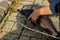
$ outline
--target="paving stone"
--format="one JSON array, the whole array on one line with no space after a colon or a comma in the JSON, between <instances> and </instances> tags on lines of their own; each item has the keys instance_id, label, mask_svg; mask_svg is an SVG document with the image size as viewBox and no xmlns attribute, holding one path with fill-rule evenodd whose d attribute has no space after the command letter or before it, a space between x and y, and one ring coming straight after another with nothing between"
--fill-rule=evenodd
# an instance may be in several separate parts
<instances>
[{"instance_id":1,"label":"paving stone","mask_svg":"<svg viewBox=\"0 0 60 40\"><path fill-rule=\"evenodd\" d=\"M3 38L7 40L17 40L17 38L18 36L14 34L6 34Z\"/></svg>"},{"instance_id":2,"label":"paving stone","mask_svg":"<svg viewBox=\"0 0 60 40\"><path fill-rule=\"evenodd\" d=\"M2 20L2 16L0 16L0 23Z\"/></svg>"},{"instance_id":3,"label":"paving stone","mask_svg":"<svg viewBox=\"0 0 60 40\"><path fill-rule=\"evenodd\" d=\"M5 29L0 29L0 39L4 38L6 34L7 36L9 32L9 31Z\"/></svg>"},{"instance_id":4,"label":"paving stone","mask_svg":"<svg viewBox=\"0 0 60 40\"><path fill-rule=\"evenodd\" d=\"M0 39L7 33L5 32L1 32L4 30L0 30Z\"/></svg>"},{"instance_id":5,"label":"paving stone","mask_svg":"<svg viewBox=\"0 0 60 40\"><path fill-rule=\"evenodd\" d=\"M22 26L20 25L16 23L15 23L12 29L12 33L18 34L18 37L21 32L23 28L24 27L20 27Z\"/></svg>"},{"instance_id":6,"label":"paving stone","mask_svg":"<svg viewBox=\"0 0 60 40\"><path fill-rule=\"evenodd\" d=\"M43 38L38 38L38 40L57 40L55 39L50 37L47 37Z\"/></svg>"},{"instance_id":7,"label":"paving stone","mask_svg":"<svg viewBox=\"0 0 60 40\"><path fill-rule=\"evenodd\" d=\"M28 37L21 36L19 40L30 40L30 38Z\"/></svg>"},{"instance_id":8,"label":"paving stone","mask_svg":"<svg viewBox=\"0 0 60 40\"><path fill-rule=\"evenodd\" d=\"M52 16L54 17L50 17L53 22L59 22L59 16L55 17L57 16Z\"/></svg>"},{"instance_id":9,"label":"paving stone","mask_svg":"<svg viewBox=\"0 0 60 40\"><path fill-rule=\"evenodd\" d=\"M0 29L1 29L4 23L4 22L3 20L0 24Z\"/></svg>"},{"instance_id":10,"label":"paving stone","mask_svg":"<svg viewBox=\"0 0 60 40\"><path fill-rule=\"evenodd\" d=\"M8 21L7 21L3 28L4 29L8 30L6 31L11 31L11 29L13 26L14 22Z\"/></svg>"},{"instance_id":11,"label":"paving stone","mask_svg":"<svg viewBox=\"0 0 60 40\"><path fill-rule=\"evenodd\" d=\"M29 2L23 1L22 4L24 5L28 5L33 4L33 2Z\"/></svg>"},{"instance_id":12,"label":"paving stone","mask_svg":"<svg viewBox=\"0 0 60 40\"><path fill-rule=\"evenodd\" d=\"M40 40L46 40L44 39L37 39Z\"/></svg>"},{"instance_id":13,"label":"paving stone","mask_svg":"<svg viewBox=\"0 0 60 40\"><path fill-rule=\"evenodd\" d=\"M43 5L45 5L49 2L46 0L37 0L39 1L36 0L36 4Z\"/></svg>"},{"instance_id":14,"label":"paving stone","mask_svg":"<svg viewBox=\"0 0 60 40\"><path fill-rule=\"evenodd\" d=\"M37 38L33 38L32 36L31 40L37 40Z\"/></svg>"},{"instance_id":15,"label":"paving stone","mask_svg":"<svg viewBox=\"0 0 60 40\"><path fill-rule=\"evenodd\" d=\"M4 14L5 9L4 11L4 9L0 8L0 15L3 16Z\"/></svg>"},{"instance_id":16,"label":"paving stone","mask_svg":"<svg viewBox=\"0 0 60 40\"><path fill-rule=\"evenodd\" d=\"M12 13L11 16L16 17L18 13Z\"/></svg>"},{"instance_id":17,"label":"paving stone","mask_svg":"<svg viewBox=\"0 0 60 40\"><path fill-rule=\"evenodd\" d=\"M0 29L0 40L2 38L10 32L11 32L11 30L5 29Z\"/></svg>"},{"instance_id":18,"label":"paving stone","mask_svg":"<svg viewBox=\"0 0 60 40\"><path fill-rule=\"evenodd\" d=\"M24 1L31 2L32 1L33 2L35 0L22 0Z\"/></svg>"},{"instance_id":19,"label":"paving stone","mask_svg":"<svg viewBox=\"0 0 60 40\"><path fill-rule=\"evenodd\" d=\"M0 20L1 22L4 16L4 9L0 8Z\"/></svg>"},{"instance_id":20,"label":"paving stone","mask_svg":"<svg viewBox=\"0 0 60 40\"><path fill-rule=\"evenodd\" d=\"M36 37L40 38L41 36L45 36L43 35L38 33L28 30L24 30L22 33L22 35L31 36L32 37Z\"/></svg>"},{"instance_id":21,"label":"paving stone","mask_svg":"<svg viewBox=\"0 0 60 40\"><path fill-rule=\"evenodd\" d=\"M0 24L0 29L1 27L1 22Z\"/></svg>"},{"instance_id":22,"label":"paving stone","mask_svg":"<svg viewBox=\"0 0 60 40\"><path fill-rule=\"evenodd\" d=\"M0 0L1 3L3 1L1 0Z\"/></svg>"},{"instance_id":23,"label":"paving stone","mask_svg":"<svg viewBox=\"0 0 60 40\"><path fill-rule=\"evenodd\" d=\"M6 0L12 2L16 0Z\"/></svg>"},{"instance_id":24,"label":"paving stone","mask_svg":"<svg viewBox=\"0 0 60 40\"><path fill-rule=\"evenodd\" d=\"M15 7L16 9L15 8L16 12L18 8L19 11L23 6L22 2L21 4L19 4ZM18 6L18 7L17 8L17 6Z\"/></svg>"},{"instance_id":25,"label":"paving stone","mask_svg":"<svg viewBox=\"0 0 60 40\"><path fill-rule=\"evenodd\" d=\"M15 40L19 37L18 36L17 34L10 33L12 32L7 32L6 28L4 31L4 28L0 34L0 40L4 39L2 40L6 39L7 40Z\"/></svg>"},{"instance_id":26,"label":"paving stone","mask_svg":"<svg viewBox=\"0 0 60 40\"><path fill-rule=\"evenodd\" d=\"M37 39L40 40L42 39Z\"/></svg>"},{"instance_id":27,"label":"paving stone","mask_svg":"<svg viewBox=\"0 0 60 40\"><path fill-rule=\"evenodd\" d=\"M10 6L9 5L8 3L9 2L3 1L1 2L0 3L0 7L2 7L6 9Z\"/></svg>"},{"instance_id":28,"label":"paving stone","mask_svg":"<svg viewBox=\"0 0 60 40\"><path fill-rule=\"evenodd\" d=\"M36 36L36 33L28 30L24 30L22 33L22 35L32 36Z\"/></svg>"},{"instance_id":29,"label":"paving stone","mask_svg":"<svg viewBox=\"0 0 60 40\"><path fill-rule=\"evenodd\" d=\"M10 15L8 20L12 21L16 21L16 17L12 16L11 17Z\"/></svg>"},{"instance_id":30,"label":"paving stone","mask_svg":"<svg viewBox=\"0 0 60 40\"><path fill-rule=\"evenodd\" d=\"M39 33L33 32L34 31L24 30L22 33L22 35L31 37L34 38L32 37L37 38L43 39L44 38L45 39L46 37L46 39L50 37L48 37Z\"/></svg>"},{"instance_id":31,"label":"paving stone","mask_svg":"<svg viewBox=\"0 0 60 40\"><path fill-rule=\"evenodd\" d=\"M60 31L59 21L58 23L56 22L54 22L54 25L57 30Z\"/></svg>"},{"instance_id":32,"label":"paving stone","mask_svg":"<svg viewBox=\"0 0 60 40\"><path fill-rule=\"evenodd\" d=\"M57 16L52 16L54 17L50 17L56 29L56 30L60 31L60 30L59 27L60 29L59 24L59 16L55 17Z\"/></svg>"},{"instance_id":33,"label":"paving stone","mask_svg":"<svg viewBox=\"0 0 60 40\"><path fill-rule=\"evenodd\" d=\"M39 1L36 0L35 3L35 4L39 4L40 6L43 5L47 4L49 2L46 0L37 0ZM24 0L24 2L22 2L26 5L27 4L33 4L33 3L34 0ZM30 3L28 2L32 2L32 3ZM27 3L24 3L25 2Z\"/></svg>"},{"instance_id":34,"label":"paving stone","mask_svg":"<svg viewBox=\"0 0 60 40\"><path fill-rule=\"evenodd\" d=\"M14 33L13 31L17 30L17 23L15 23L14 26L13 26L11 31Z\"/></svg>"},{"instance_id":35,"label":"paving stone","mask_svg":"<svg viewBox=\"0 0 60 40\"><path fill-rule=\"evenodd\" d=\"M5 10L1 8L0 9L0 23L6 15L7 14L7 10Z\"/></svg>"},{"instance_id":36,"label":"paving stone","mask_svg":"<svg viewBox=\"0 0 60 40\"><path fill-rule=\"evenodd\" d=\"M0 21L2 21L2 19L6 16L8 8L11 6L6 0L0 0Z\"/></svg>"}]
</instances>

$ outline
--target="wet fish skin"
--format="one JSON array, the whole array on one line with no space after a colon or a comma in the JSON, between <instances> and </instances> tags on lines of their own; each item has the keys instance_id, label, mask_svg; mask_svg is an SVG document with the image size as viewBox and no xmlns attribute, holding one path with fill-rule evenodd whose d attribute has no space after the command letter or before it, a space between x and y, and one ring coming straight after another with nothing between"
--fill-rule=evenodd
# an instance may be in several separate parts
<instances>
[{"instance_id":1,"label":"wet fish skin","mask_svg":"<svg viewBox=\"0 0 60 40\"><path fill-rule=\"evenodd\" d=\"M54 28L54 25L50 23L52 23L52 22L49 18L48 16L42 16L40 20L41 20L40 24L42 28L47 29L52 32L55 37L57 34L57 33Z\"/></svg>"}]
</instances>

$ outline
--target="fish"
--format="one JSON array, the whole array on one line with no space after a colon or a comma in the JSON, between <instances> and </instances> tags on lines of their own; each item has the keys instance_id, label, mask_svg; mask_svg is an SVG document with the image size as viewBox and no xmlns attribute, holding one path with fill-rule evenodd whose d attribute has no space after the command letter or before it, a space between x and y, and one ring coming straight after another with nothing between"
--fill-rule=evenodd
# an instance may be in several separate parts
<instances>
[{"instance_id":1,"label":"fish","mask_svg":"<svg viewBox=\"0 0 60 40\"><path fill-rule=\"evenodd\" d=\"M40 23L41 27L50 31L51 33L52 31L52 35L56 36L57 34L57 33L51 20L48 16L43 16L39 19L41 20Z\"/></svg>"}]
</instances>

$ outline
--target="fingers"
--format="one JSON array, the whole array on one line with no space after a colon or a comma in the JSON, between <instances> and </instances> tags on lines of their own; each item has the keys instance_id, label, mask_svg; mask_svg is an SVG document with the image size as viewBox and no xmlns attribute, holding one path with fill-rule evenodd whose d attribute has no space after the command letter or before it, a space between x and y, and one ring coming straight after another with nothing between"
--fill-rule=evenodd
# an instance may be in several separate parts
<instances>
[{"instance_id":1,"label":"fingers","mask_svg":"<svg viewBox=\"0 0 60 40\"><path fill-rule=\"evenodd\" d=\"M34 17L31 16L34 14L32 14L27 18L30 20L35 23L36 23L36 21Z\"/></svg>"},{"instance_id":2,"label":"fingers","mask_svg":"<svg viewBox=\"0 0 60 40\"><path fill-rule=\"evenodd\" d=\"M38 10L34 9L34 11L28 18L29 20L30 18L32 22L36 23L36 19L37 20L39 16L38 13L39 13Z\"/></svg>"},{"instance_id":3,"label":"fingers","mask_svg":"<svg viewBox=\"0 0 60 40\"><path fill-rule=\"evenodd\" d=\"M30 20L35 23L36 23L36 19L33 15L32 13L28 18Z\"/></svg>"},{"instance_id":4,"label":"fingers","mask_svg":"<svg viewBox=\"0 0 60 40\"><path fill-rule=\"evenodd\" d=\"M29 20L32 16L32 13L28 18Z\"/></svg>"},{"instance_id":5,"label":"fingers","mask_svg":"<svg viewBox=\"0 0 60 40\"><path fill-rule=\"evenodd\" d=\"M33 17L31 18L32 22L36 23L36 19Z\"/></svg>"},{"instance_id":6,"label":"fingers","mask_svg":"<svg viewBox=\"0 0 60 40\"><path fill-rule=\"evenodd\" d=\"M31 14L30 15L28 18L29 19L33 16L34 12Z\"/></svg>"}]
</instances>

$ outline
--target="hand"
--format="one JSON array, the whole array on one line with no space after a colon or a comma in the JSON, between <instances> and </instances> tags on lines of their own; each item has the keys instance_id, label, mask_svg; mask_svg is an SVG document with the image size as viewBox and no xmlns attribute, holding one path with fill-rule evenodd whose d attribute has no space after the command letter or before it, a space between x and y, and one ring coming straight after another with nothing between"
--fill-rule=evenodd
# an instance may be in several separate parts
<instances>
[{"instance_id":1,"label":"hand","mask_svg":"<svg viewBox=\"0 0 60 40\"><path fill-rule=\"evenodd\" d=\"M40 14L40 10L39 9L35 9L34 12L27 18L30 19L31 17L31 21L35 23L36 23L36 21L40 15L39 12Z\"/></svg>"},{"instance_id":2,"label":"hand","mask_svg":"<svg viewBox=\"0 0 60 40\"><path fill-rule=\"evenodd\" d=\"M34 12L27 18L30 19L31 17L31 21L35 23L36 23L36 21L40 15L49 15L53 13L51 11L48 3L47 5L40 9L35 9Z\"/></svg>"}]
</instances>

